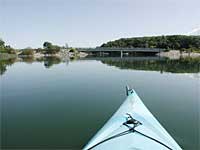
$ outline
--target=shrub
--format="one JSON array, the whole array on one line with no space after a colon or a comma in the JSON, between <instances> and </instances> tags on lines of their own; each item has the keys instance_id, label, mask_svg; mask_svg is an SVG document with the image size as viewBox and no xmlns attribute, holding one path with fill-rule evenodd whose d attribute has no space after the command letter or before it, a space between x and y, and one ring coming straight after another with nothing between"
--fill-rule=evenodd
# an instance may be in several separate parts
<instances>
[{"instance_id":1,"label":"shrub","mask_svg":"<svg viewBox=\"0 0 200 150\"><path fill-rule=\"evenodd\" d=\"M33 56L34 55L34 51L29 49L30 50L22 50L22 52L18 55L24 55Z\"/></svg>"}]
</instances>

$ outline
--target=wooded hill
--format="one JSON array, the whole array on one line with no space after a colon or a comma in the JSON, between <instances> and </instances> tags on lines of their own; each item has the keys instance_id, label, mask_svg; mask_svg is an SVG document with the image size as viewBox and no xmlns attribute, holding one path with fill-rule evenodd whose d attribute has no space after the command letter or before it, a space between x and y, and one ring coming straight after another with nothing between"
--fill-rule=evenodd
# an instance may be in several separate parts
<instances>
[{"instance_id":1,"label":"wooded hill","mask_svg":"<svg viewBox=\"0 0 200 150\"><path fill-rule=\"evenodd\" d=\"M200 36L195 36L177 35L170 35L166 36L161 36L143 37L126 38L122 38L118 40L112 41L106 43L101 45L101 47L116 47L120 48L124 47L133 48L131 47L142 48L160 48L168 50L184 50L191 49L195 51L199 51L200 53Z\"/></svg>"}]
</instances>

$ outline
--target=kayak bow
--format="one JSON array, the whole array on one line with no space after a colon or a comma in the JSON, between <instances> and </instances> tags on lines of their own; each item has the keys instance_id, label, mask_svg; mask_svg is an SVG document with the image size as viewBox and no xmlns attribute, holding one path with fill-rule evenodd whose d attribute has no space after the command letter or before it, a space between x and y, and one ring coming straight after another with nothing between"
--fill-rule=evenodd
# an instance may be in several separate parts
<instances>
[{"instance_id":1,"label":"kayak bow","mask_svg":"<svg viewBox=\"0 0 200 150\"><path fill-rule=\"evenodd\" d=\"M157 150L181 150L181 148L175 141L161 125L146 107L141 100L137 94L134 90L127 87L126 90L127 94L127 98L124 102L116 112L108 121L89 142L83 149L85 150L94 149L105 150L116 149L114 150L123 149L146 150L152 149Z\"/></svg>"}]
</instances>

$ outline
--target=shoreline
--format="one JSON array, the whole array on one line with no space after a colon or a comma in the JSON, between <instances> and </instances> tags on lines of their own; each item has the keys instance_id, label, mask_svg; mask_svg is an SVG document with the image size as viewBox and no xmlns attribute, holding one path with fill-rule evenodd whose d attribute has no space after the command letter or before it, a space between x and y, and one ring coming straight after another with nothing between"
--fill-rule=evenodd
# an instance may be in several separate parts
<instances>
[{"instance_id":1,"label":"shoreline","mask_svg":"<svg viewBox=\"0 0 200 150\"><path fill-rule=\"evenodd\" d=\"M72 52L66 53L60 52L56 54L49 54L35 53L32 55L26 55L12 54L4 53L0 53L0 60L6 60L16 58L18 59L23 58L31 58L31 57L35 59L40 59L46 57L55 57L65 60L63 59L69 58L73 58L75 57L80 58L84 58L88 56L89 54L82 52L76 53ZM167 52L161 52L155 55L156 56L163 57L171 59L177 59L189 57L192 58L196 58L200 57L200 53L191 52L191 53L182 52L182 53L178 50L171 50Z\"/></svg>"},{"instance_id":2,"label":"shoreline","mask_svg":"<svg viewBox=\"0 0 200 150\"><path fill-rule=\"evenodd\" d=\"M178 50L171 50L167 52L163 52L156 54L161 57L166 57L170 59L177 59L189 57L194 58L196 58L200 57L200 53L191 52L191 53L182 52L182 53Z\"/></svg>"},{"instance_id":3,"label":"shoreline","mask_svg":"<svg viewBox=\"0 0 200 150\"><path fill-rule=\"evenodd\" d=\"M26 55L12 54L4 53L0 53L0 61L3 60L14 59L14 58L18 59L23 58L31 58L38 59L46 57L57 57L61 59L71 58L75 57L82 58L86 57L89 54L81 52L80 53L76 53L70 52L66 54L67 53L58 52L60 53L54 54L49 54L35 53L32 55Z\"/></svg>"}]
</instances>

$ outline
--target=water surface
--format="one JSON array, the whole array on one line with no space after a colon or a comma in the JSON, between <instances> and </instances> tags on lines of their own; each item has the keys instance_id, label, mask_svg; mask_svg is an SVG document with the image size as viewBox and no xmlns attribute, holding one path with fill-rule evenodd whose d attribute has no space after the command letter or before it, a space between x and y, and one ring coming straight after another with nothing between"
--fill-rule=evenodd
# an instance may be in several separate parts
<instances>
[{"instance_id":1,"label":"water surface","mask_svg":"<svg viewBox=\"0 0 200 150\"><path fill-rule=\"evenodd\" d=\"M88 141L112 115L126 98L125 93L125 87L127 84L135 89L145 104L183 149L196 150L200 149L200 132L199 128L200 124L200 114L199 110L200 104L200 89L199 60L164 60L156 58L144 58L88 58L81 60L76 60L67 62L63 62L56 58L40 60L35 61L29 59L21 61L12 60L8 61L0 62L1 71L0 82L1 116L1 138L2 148L9 149L13 148L24 149L31 149L35 148L46 149L81 149Z\"/></svg>"}]
</instances>

